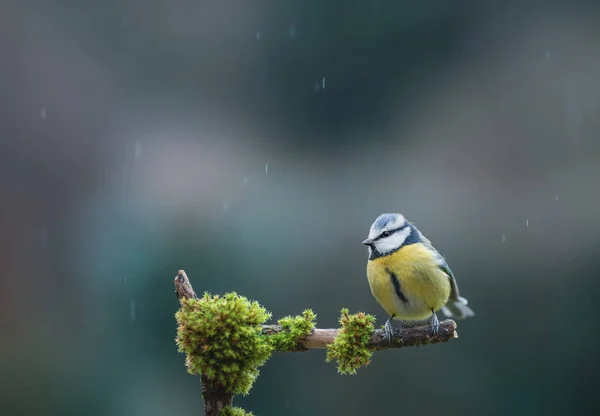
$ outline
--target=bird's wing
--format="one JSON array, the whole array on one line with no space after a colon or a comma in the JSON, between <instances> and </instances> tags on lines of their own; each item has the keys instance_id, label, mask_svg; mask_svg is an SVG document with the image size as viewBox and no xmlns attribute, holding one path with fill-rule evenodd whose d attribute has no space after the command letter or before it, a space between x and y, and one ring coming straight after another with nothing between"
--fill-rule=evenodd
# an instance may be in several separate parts
<instances>
[{"instance_id":1,"label":"bird's wing","mask_svg":"<svg viewBox=\"0 0 600 416\"><path fill-rule=\"evenodd\" d=\"M419 233L421 238L421 243L431 251L439 268L447 275L451 286L451 291L449 299L446 305L442 309L445 315L451 318L453 317L461 319L470 316L474 316L474 312L467 306L468 302L467 299L460 297L458 284L452 271L443 257L433 246L430 241Z\"/></svg>"},{"instance_id":2,"label":"bird's wing","mask_svg":"<svg viewBox=\"0 0 600 416\"><path fill-rule=\"evenodd\" d=\"M458 300L460 298L458 286L457 282L452 271L443 257L442 258L440 254L440 259L439 266L447 275L450 281L451 287L450 299L454 300Z\"/></svg>"},{"instance_id":3,"label":"bird's wing","mask_svg":"<svg viewBox=\"0 0 600 416\"><path fill-rule=\"evenodd\" d=\"M450 299L454 300L458 300L460 298L458 286L457 282L453 273L444 258L433 246L430 241L420 233L421 243L428 249L433 253L436 262L441 270L447 275L451 285L451 290Z\"/></svg>"},{"instance_id":4,"label":"bird's wing","mask_svg":"<svg viewBox=\"0 0 600 416\"><path fill-rule=\"evenodd\" d=\"M447 317L461 319L468 317L474 316L475 314L471 308L467 306L468 300L460 296L458 286L455 278L451 270L443 258L440 255L441 259L439 265L440 269L448 276L451 286L451 291L449 299L445 306L442 307L442 311Z\"/></svg>"}]
</instances>

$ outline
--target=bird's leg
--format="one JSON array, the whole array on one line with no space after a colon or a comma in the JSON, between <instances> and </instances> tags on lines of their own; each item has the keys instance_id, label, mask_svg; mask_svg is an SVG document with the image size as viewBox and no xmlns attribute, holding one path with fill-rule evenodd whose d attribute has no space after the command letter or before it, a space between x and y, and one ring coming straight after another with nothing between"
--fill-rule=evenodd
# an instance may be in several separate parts
<instances>
[{"instance_id":1,"label":"bird's leg","mask_svg":"<svg viewBox=\"0 0 600 416\"><path fill-rule=\"evenodd\" d=\"M392 343L393 327L392 328L391 321L395 315L391 315L384 325L385 332L385 336L391 347Z\"/></svg>"},{"instance_id":2,"label":"bird's leg","mask_svg":"<svg viewBox=\"0 0 600 416\"><path fill-rule=\"evenodd\" d=\"M433 335L437 335L439 331L439 321L435 311L432 310L432 315L429 322L431 327L432 328L430 328Z\"/></svg>"}]
</instances>

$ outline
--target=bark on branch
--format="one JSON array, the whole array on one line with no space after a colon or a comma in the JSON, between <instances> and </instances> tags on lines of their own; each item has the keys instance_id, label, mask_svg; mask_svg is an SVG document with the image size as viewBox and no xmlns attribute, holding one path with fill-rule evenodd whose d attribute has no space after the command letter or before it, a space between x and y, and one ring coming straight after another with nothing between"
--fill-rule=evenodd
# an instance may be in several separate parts
<instances>
[{"instance_id":1,"label":"bark on branch","mask_svg":"<svg viewBox=\"0 0 600 416\"><path fill-rule=\"evenodd\" d=\"M456 330L456 323L449 319L444 321L440 322L439 330L437 335L432 335L429 324L421 324L408 326L404 326L400 329L394 328L391 345L384 337L384 329L378 329L374 330L368 346L375 350L381 350L391 348L396 348L446 342L459 336ZM338 333L338 329L323 329L315 328L311 334L299 341L297 351L305 351L309 349L323 349L333 342ZM281 325L263 325L263 334L269 335L276 334L282 331Z\"/></svg>"}]
</instances>

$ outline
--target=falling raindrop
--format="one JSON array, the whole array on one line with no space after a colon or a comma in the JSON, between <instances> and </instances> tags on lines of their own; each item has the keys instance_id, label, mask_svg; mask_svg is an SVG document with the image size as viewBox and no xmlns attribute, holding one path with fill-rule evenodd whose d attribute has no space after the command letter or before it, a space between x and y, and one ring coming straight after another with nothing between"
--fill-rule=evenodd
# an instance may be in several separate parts
<instances>
[{"instance_id":1,"label":"falling raindrop","mask_svg":"<svg viewBox=\"0 0 600 416\"><path fill-rule=\"evenodd\" d=\"M261 37L261 33L260 31L256 31L256 40L259 41L260 41Z\"/></svg>"},{"instance_id":2,"label":"falling raindrop","mask_svg":"<svg viewBox=\"0 0 600 416\"><path fill-rule=\"evenodd\" d=\"M323 77L322 80L322 89L325 89L325 77Z\"/></svg>"},{"instance_id":3,"label":"falling raindrop","mask_svg":"<svg viewBox=\"0 0 600 416\"><path fill-rule=\"evenodd\" d=\"M559 198L558 194L555 194L554 200L556 201L554 202L558 202Z\"/></svg>"},{"instance_id":4,"label":"falling raindrop","mask_svg":"<svg viewBox=\"0 0 600 416\"><path fill-rule=\"evenodd\" d=\"M268 174L268 163L266 163L265 168L265 174Z\"/></svg>"},{"instance_id":5,"label":"falling raindrop","mask_svg":"<svg viewBox=\"0 0 600 416\"><path fill-rule=\"evenodd\" d=\"M136 304L135 299L131 299L130 301L129 310L129 315L131 322L135 321L136 317Z\"/></svg>"},{"instance_id":6,"label":"falling raindrop","mask_svg":"<svg viewBox=\"0 0 600 416\"><path fill-rule=\"evenodd\" d=\"M42 119L45 119L46 117L46 108L42 108L40 112L40 115Z\"/></svg>"},{"instance_id":7,"label":"falling raindrop","mask_svg":"<svg viewBox=\"0 0 600 416\"><path fill-rule=\"evenodd\" d=\"M295 38L297 34L297 30L295 24L293 23L292 22L289 26L288 30L290 38L294 39Z\"/></svg>"},{"instance_id":8,"label":"falling raindrop","mask_svg":"<svg viewBox=\"0 0 600 416\"><path fill-rule=\"evenodd\" d=\"M502 234L501 239L502 243L505 243L506 241L506 235L504 234Z\"/></svg>"},{"instance_id":9,"label":"falling raindrop","mask_svg":"<svg viewBox=\"0 0 600 416\"><path fill-rule=\"evenodd\" d=\"M248 182L248 178L247 177L243 177L243 184L247 184Z\"/></svg>"},{"instance_id":10,"label":"falling raindrop","mask_svg":"<svg viewBox=\"0 0 600 416\"><path fill-rule=\"evenodd\" d=\"M526 220L526 227L530 226L529 225L529 222L527 218Z\"/></svg>"},{"instance_id":11,"label":"falling raindrop","mask_svg":"<svg viewBox=\"0 0 600 416\"><path fill-rule=\"evenodd\" d=\"M228 201L226 200L224 200L222 204L222 209L224 210L228 210L229 206L228 205Z\"/></svg>"},{"instance_id":12,"label":"falling raindrop","mask_svg":"<svg viewBox=\"0 0 600 416\"><path fill-rule=\"evenodd\" d=\"M140 160L142 153L142 146L141 141L137 140L135 144L135 148L134 161L137 162Z\"/></svg>"},{"instance_id":13,"label":"falling raindrop","mask_svg":"<svg viewBox=\"0 0 600 416\"><path fill-rule=\"evenodd\" d=\"M546 50L545 53L545 59L548 60L551 58L552 54L551 50Z\"/></svg>"},{"instance_id":14,"label":"falling raindrop","mask_svg":"<svg viewBox=\"0 0 600 416\"><path fill-rule=\"evenodd\" d=\"M172 79L169 81L174 82L175 82L175 77L174 76L170 78Z\"/></svg>"}]
</instances>

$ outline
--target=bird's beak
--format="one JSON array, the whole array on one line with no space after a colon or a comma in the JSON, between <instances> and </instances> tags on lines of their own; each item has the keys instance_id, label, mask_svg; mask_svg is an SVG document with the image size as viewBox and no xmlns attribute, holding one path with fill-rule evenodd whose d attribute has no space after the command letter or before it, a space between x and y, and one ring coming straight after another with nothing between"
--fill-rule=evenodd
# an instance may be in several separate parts
<instances>
[{"instance_id":1,"label":"bird's beak","mask_svg":"<svg viewBox=\"0 0 600 416\"><path fill-rule=\"evenodd\" d=\"M369 239L367 239L363 241L362 244L368 246L372 246L373 244L373 240Z\"/></svg>"}]
</instances>

